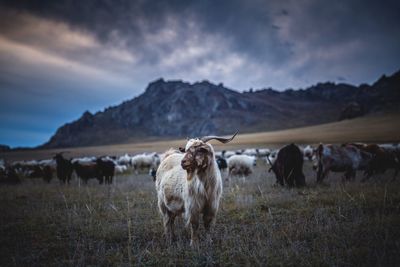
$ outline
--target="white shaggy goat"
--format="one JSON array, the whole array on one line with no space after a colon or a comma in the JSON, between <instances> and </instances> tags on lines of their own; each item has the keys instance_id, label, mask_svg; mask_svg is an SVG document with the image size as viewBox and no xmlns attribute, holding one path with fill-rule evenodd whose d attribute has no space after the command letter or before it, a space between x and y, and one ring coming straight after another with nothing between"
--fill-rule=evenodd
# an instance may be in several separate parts
<instances>
[{"instance_id":1,"label":"white shaggy goat","mask_svg":"<svg viewBox=\"0 0 400 267\"><path fill-rule=\"evenodd\" d=\"M164 159L161 163L156 174L156 188L158 196L158 206L163 219L165 234L168 242L171 242L174 238L173 226L175 217L184 213L187 224L191 224L191 246L198 247L198 232L200 216L202 214L205 228L208 232L215 219L218 210L220 198L222 193L222 181L220 172L216 161L213 147L206 142L214 139L224 143L230 142L236 134L229 138L224 138L216 136L208 136L198 139L190 139L187 143L184 149L167 151Z\"/></svg>"},{"instance_id":2,"label":"white shaggy goat","mask_svg":"<svg viewBox=\"0 0 400 267\"><path fill-rule=\"evenodd\" d=\"M271 166L273 165L277 158L278 152L279 154L279 149L275 149L277 150L272 151L268 156L264 158L265 162Z\"/></svg>"},{"instance_id":3,"label":"white shaggy goat","mask_svg":"<svg viewBox=\"0 0 400 267\"><path fill-rule=\"evenodd\" d=\"M152 168L156 169L160 163L160 158L157 153L154 153L150 154L140 154L136 155L131 158L131 164L136 174L137 174L139 170L143 170L144 169L149 170Z\"/></svg>"},{"instance_id":4,"label":"white shaggy goat","mask_svg":"<svg viewBox=\"0 0 400 267\"><path fill-rule=\"evenodd\" d=\"M261 158L261 157L265 157L269 155L271 153L270 149L266 148L260 148L262 149L257 149L257 156Z\"/></svg>"},{"instance_id":5,"label":"white shaggy goat","mask_svg":"<svg viewBox=\"0 0 400 267\"><path fill-rule=\"evenodd\" d=\"M6 167L5 161L2 159L0 159L0 170L5 171Z\"/></svg>"},{"instance_id":6,"label":"white shaggy goat","mask_svg":"<svg viewBox=\"0 0 400 267\"><path fill-rule=\"evenodd\" d=\"M248 149L244 149L242 153L243 155L252 156L257 156L258 154L258 149L254 148L246 148Z\"/></svg>"},{"instance_id":7,"label":"white shaggy goat","mask_svg":"<svg viewBox=\"0 0 400 267\"><path fill-rule=\"evenodd\" d=\"M128 171L128 167L125 165L115 165L115 166L114 170L115 174L122 174Z\"/></svg>"},{"instance_id":8,"label":"white shaggy goat","mask_svg":"<svg viewBox=\"0 0 400 267\"><path fill-rule=\"evenodd\" d=\"M256 158L255 156L241 155L234 155L227 160L229 172L230 175L242 175L246 176L252 173L253 171L253 167L256 166Z\"/></svg>"},{"instance_id":9,"label":"white shaggy goat","mask_svg":"<svg viewBox=\"0 0 400 267\"><path fill-rule=\"evenodd\" d=\"M131 161L131 159L132 157L127 154L124 154L126 155L120 156L117 160L117 164L120 165L130 165Z\"/></svg>"},{"instance_id":10,"label":"white shaggy goat","mask_svg":"<svg viewBox=\"0 0 400 267\"><path fill-rule=\"evenodd\" d=\"M72 162L73 164L77 162L80 164L90 164L96 161L96 157L92 156L93 157L88 157L74 158L71 160L71 164Z\"/></svg>"},{"instance_id":11,"label":"white shaggy goat","mask_svg":"<svg viewBox=\"0 0 400 267\"><path fill-rule=\"evenodd\" d=\"M313 161L311 160L315 159L315 153L314 148L310 145L305 146L307 147L301 148L300 148L303 154L304 158L304 160L306 160Z\"/></svg>"},{"instance_id":12,"label":"white shaggy goat","mask_svg":"<svg viewBox=\"0 0 400 267\"><path fill-rule=\"evenodd\" d=\"M236 155L235 151L226 151L226 152L222 154L222 158L223 157L226 159L230 158L231 156Z\"/></svg>"}]
</instances>

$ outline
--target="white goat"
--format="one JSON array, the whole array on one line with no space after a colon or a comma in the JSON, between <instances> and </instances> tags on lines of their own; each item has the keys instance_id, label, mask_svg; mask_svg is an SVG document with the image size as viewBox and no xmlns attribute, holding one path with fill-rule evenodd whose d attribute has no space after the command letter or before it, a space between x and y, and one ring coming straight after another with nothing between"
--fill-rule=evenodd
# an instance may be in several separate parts
<instances>
[{"instance_id":1,"label":"white goat","mask_svg":"<svg viewBox=\"0 0 400 267\"><path fill-rule=\"evenodd\" d=\"M258 157L263 157L267 156L271 153L270 149L266 148L261 148L263 149L257 149L258 153L257 154Z\"/></svg>"},{"instance_id":2,"label":"white goat","mask_svg":"<svg viewBox=\"0 0 400 267\"><path fill-rule=\"evenodd\" d=\"M146 169L148 170L152 168L156 169L158 166L160 162L160 158L157 153L153 153L151 154L140 154L136 155L131 158L131 164L137 175L139 169Z\"/></svg>"},{"instance_id":3,"label":"white goat","mask_svg":"<svg viewBox=\"0 0 400 267\"><path fill-rule=\"evenodd\" d=\"M303 153L304 159L306 160L313 161L311 160L315 159L315 153L313 147L310 145L305 146L307 147L301 148L301 149Z\"/></svg>"},{"instance_id":4,"label":"white goat","mask_svg":"<svg viewBox=\"0 0 400 267\"><path fill-rule=\"evenodd\" d=\"M97 158L93 156L92 157L88 157L74 158L71 160L71 163L79 162L77 163L81 164L87 164L95 162Z\"/></svg>"},{"instance_id":5,"label":"white goat","mask_svg":"<svg viewBox=\"0 0 400 267\"><path fill-rule=\"evenodd\" d=\"M264 158L266 163L272 166L276 160L279 150L279 149L272 151L268 156Z\"/></svg>"},{"instance_id":6,"label":"white goat","mask_svg":"<svg viewBox=\"0 0 400 267\"><path fill-rule=\"evenodd\" d=\"M126 165L115 165L115 169L114 170L115 174L122 174L126 172L127 172L128 168Z\"/></svg>"},{"instance_id":7,"label":"white goat","mask_svg":"<svg viewBox=\"0 0 400 267\"><path fill-rule=\"evenodd\" d=\"M226 159L230 158L231 156L236 155L235 151L224 151L226 152L221 155Z\"/></svg>"},{"instance_id":8,"label":"white goat","mask_svg":"<svg viewBox=\"0 0 400 267\"><path fill-rule=\"evenodd\" d=\"M120 156L117 160L117 164L120 165L129 165L131 162L131 156L128 155L128 154L124 154L126 155Z\"/></svg>"},{"instance_id":9,"label":"white goat","mask_svg":"<svg viewBox=\"0 0 400 267\"><path fill-rule=\"evenodd\" d=\"M156 174L156 188L158 196L158 204L160 212L163 218L165 233L168 242L171 242L174 237L173 225L175 217L184 213L187 223L191 225L191 245L198 247L198 233L200 214L203 214L203 220L205 228L208 231L214 222L217 213L222 192L222 181L220 172L215 159L215 155L213 147L206 142L210 140L215 139L223 143L231 141L236 134L229 139L215 136L207 136L200 139L190 139L187 143L184 151L171 150L167 151L164 159L161 163Z\"/></svg>"},{"instance_id":10,"label":"white goat","mask_svg":"<svg viewBox=\"0 0 400 267\"><path fill-rule=\"evenodd\" d=\"M252 156L257 156L258 153L258 149L252 148L247 148L249 149L244 149L242 153L243 155Z\"/></svg>"},{"instance_id":11,"label":"white goat","mask_svg":"<svg viewBox=\"0 0 400 267\"><path fill-rule=\"evenodd\" d=\"M230 175L242 175L246 176L252 173L253 171L253 167L256 166L256 158L255 156L241 155L234 155L227 160L229 172Z\"/></svg>"},{"instance_id":12,"label":"white goat","mask_svg":"<svg viewBox=\"0 0 400 267\"><path fill-rule=\"evenodd\" d=\"M5 171L6 167L4 166L6 165L4 160L2 159L0 159L0 170Z\"/></svg>"}]
</instances>

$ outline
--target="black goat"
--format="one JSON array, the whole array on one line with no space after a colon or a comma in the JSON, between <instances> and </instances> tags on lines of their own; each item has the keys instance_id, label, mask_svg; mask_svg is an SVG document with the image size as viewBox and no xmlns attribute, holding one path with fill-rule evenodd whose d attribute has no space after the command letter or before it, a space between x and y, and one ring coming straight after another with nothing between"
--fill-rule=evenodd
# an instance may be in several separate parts
<instances>
[{"instance_id":1,"label":"black goat","mask_svg":"<svg viewBox=\"0 0 400 267\"><path fill-rule=\"evenodd\" d=\"M228 167L228 165L226 159L222 157L218 157L217 155L216 159L218 166L221 171L225 171Z\"/></svg>"},{"instance_id":2,"label":"black goat","mask_svg":"<svg viewBox=\"0 0 400 267\"><path fill-rule=\"evenodd\" d=\"M100 185L101 183L102 185L102 178L98 167L96 162L90 162L83 164L77 161L73 163L73 166L75 171L78 177L79 178L85 183L83 184L87 184L89 179L93 179L94 178L98 180Z\"/></svg>"},{"instance_id":3,"label":"black goat","mask_svg":"<svg viewBox=\"0 0 400 267\"><path fill-rule=\"evenodd\" d=\"M285 182L289 187L293 187L295 185L298 187L305 186L305 177L303 173L303 155L299 148L294 144L290 144L280 149L278 153L276 161L272 165L271 169L275 174L278 183L284 186Z\"/></svg>"},{"instance_id":4,"label":"black goat","mask_svg":"<svg viewBox=\"0 0 400 267\"><path fill-rule=\"evenodd\" d=\"M53 157L55 158L57 167L56 165L57 176L60 180L61 182L65 184L67 181L68 185L70 182L73 170L73 166L71 162L71 160L65 159L62 155L62 153L58 153Z\"/></svg>"},{"instance_id":5,"label":"black goat","mask_svg":"<svg viewBox=\"0 0 400 267\"><path fill-rule=\"evenodd\" d=\"M22 183L14 168L9 166L10 167L6 167L4 170L0 169L0 184L6 184L10 185Z\"/></svg>"},{"instance_id":6,"label":"black goat","mask_svg":"<svg viewBox=\"0 0 400 267\"><path fill-rule=\"evenodd\" d=\"M98 158L96 161L100 177L101 181L100 183L104 182L103 181L104 179L105 184L112 184L113 178L114 177L115 165L113 161L101 158Z\"/></svg>"}]
</instances>

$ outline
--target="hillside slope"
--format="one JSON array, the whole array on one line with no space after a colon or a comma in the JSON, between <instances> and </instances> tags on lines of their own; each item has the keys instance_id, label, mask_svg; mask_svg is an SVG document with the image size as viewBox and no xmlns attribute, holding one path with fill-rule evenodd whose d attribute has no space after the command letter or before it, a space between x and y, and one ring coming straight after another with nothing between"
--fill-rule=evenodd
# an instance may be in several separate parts
<instances>
[{"instance_id":1,"label":"hillside slope","mask_svg":"<svg viewBox=\"0 0 400 267\"><path fill-rule=\"evenodd\" d=\"M46 148L69 147L111 144L145 140L151 138L174 138L212 134L228 134L237 130L243 133L275 130L320 124L375 113L399 110L400 98L400 71L389 77L382 76L378 81L371 85L354 86L346 84L321 83L306 89L279 92L272 89L265 89L240 93L236 91L225 88L222 84L216 85L206 81L192 84L180 81L165 81L161 79L149 84L144 93L137 97L118 105L93 114L86 112L77 120L60 127L50 140L41 147Z\"/></svg>"}]
</instances>

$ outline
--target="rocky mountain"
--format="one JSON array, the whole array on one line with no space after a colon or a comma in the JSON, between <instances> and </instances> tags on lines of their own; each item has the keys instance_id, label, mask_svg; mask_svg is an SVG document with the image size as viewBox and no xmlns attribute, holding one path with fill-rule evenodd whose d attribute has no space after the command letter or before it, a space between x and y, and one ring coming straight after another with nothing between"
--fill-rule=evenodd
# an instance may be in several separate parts
<instances>
[{"instance_id":1,"label":"rocky mountain","mask_svg":"<svg viewBox=\"0 0 400 267\"><path fill-rule=\"evenodd\" d=\"M195 136L210 134L230 134L237 130L241 133L283 129L318 124L356 117L372 113L398 111L400 107L400 71L389 77L383 76L372 85L353 86L348 84L320 83L306 89L294 90L290 89L282 92L271 89L252 90L242 93L226 88L222 84L216 85L207 81L199 82L192 84L181 81L166 81L160 79L149 84L144 93L117 106L107 108L103 111L93 114L86 112L77 120L60 127L47 143L40 147L47 148L68 147L107 144L140 141L151 138L165 138Z\"/></svg>"}]
</instances>

